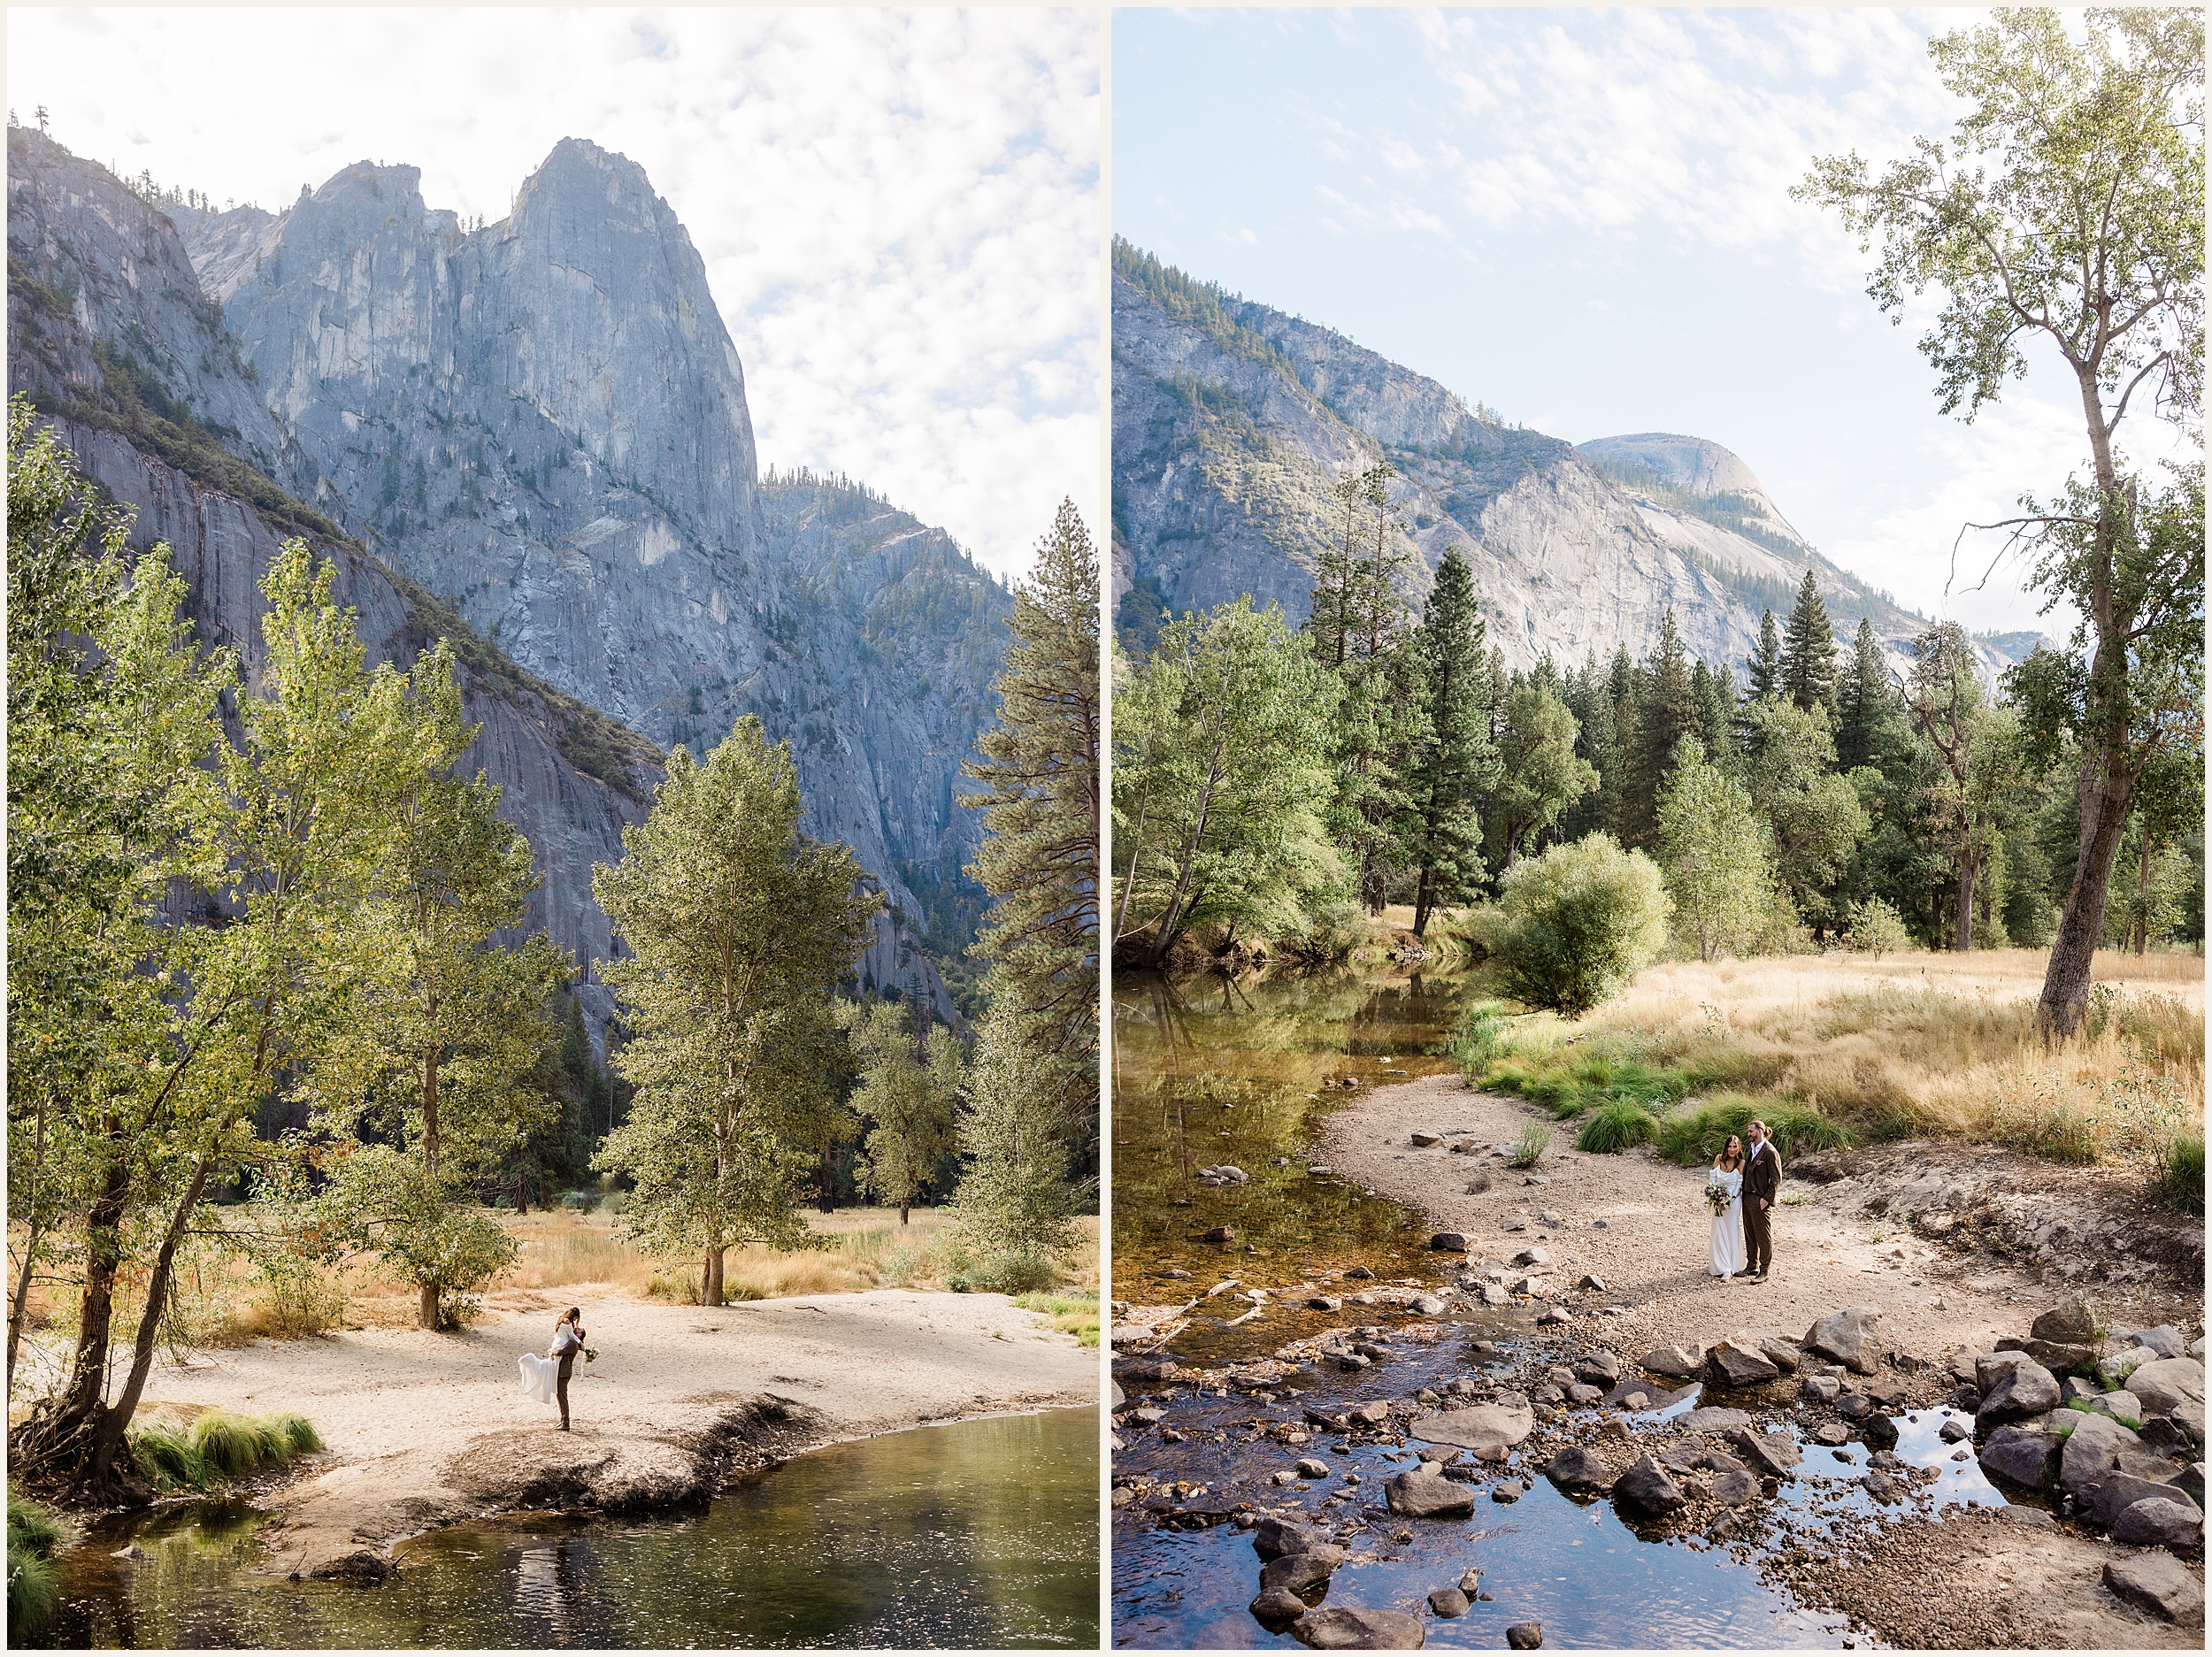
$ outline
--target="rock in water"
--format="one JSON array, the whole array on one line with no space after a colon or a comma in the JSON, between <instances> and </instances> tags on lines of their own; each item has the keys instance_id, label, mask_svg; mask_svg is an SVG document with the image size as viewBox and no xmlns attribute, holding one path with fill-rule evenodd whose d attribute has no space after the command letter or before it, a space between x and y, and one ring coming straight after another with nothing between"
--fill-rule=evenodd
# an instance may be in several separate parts
<instances>
[{"instance_id":1,"label":"rock in water","mask_svg":"<svg viewBox=\"0 0 2212 1657\"><path fill-rule=\"evenodd\" d=\"M1270 1561L1286 1555L1308 1552L1323 1542L1324 1538L1318 1530L1295 1522L1271 1516L1260 1520L1254 1532L1254 1548L1263 1561Z\"/></svg>"},{"instance_id":2,"label":"rock in water","mask_svg":"<svg viewBox=\"0 0 2212 1657\"><path fill-rule=\"evenodd\" d=\"M1763 1434L1740 1428L1726 1434L1729 1443L1736 1448L1748 1466L1764 1477L1781 1478L1801 1462L1801 1453L1786 1431Z\"/></svg>"},{"instance_id":3,"label":"rock in water","mask_svg":"<svg viewBox=\"0 0 2212 1657\"><path fill-rule=\"evenodd\" d=\"M1250 1614L1258 1621L1278 1629L1306 1615L1310 1608L1299 1596L1286 1589L1275 1587L1263 1589L1248 1607Z\"/></svg>"},{"instance_id":4,"label":"rock in water","mask_svg":"<svg viewBox=\"0 0 2212 1657\"><path fill-rule=\"evenodd\" d=\"M1614 1481L1613 1494L1616 1502L1625 1502L1646 1514L1664 1515L1686 1506L1688 1499L1678 1484L1662 1469L1655 1459L1647 1454Z\"/></svg>"},{"instance_id":5,"label":"rock in water","mask_svg":"<svg viewBox=\"0 0 2212 1657\"><path fill-rule=\"evenodd\" d=\"M1467 1594L1455 1586L1440 1588L1432 1592L1427 1597L1427 1601L1432 1612L1440 1617L1455 1618L1464 1615L1471 1605Z\"/></svg>"},{"instance_id":6,"label":"rock in water","mask_svg":"<svg viewBox=\"0 0 2212 1657\"><path fill-rule=\"evenodd\" d=\"M1610 1351L1600 1349L1588 1353L1574 1361L1572 1369L1577 1380L1585 1384L1609 1388L1618 1382L1623 1372L1619 1358Z\"/></svg>"},{"instance_id":7,"label":"rock in water","mask_svg":"<svg viewBox=\"0 0 2212 1657\"><path fill-rule=\"evenodd\" d=\"M1447 1445L1466 1449L1482 1460L1502 1460L1506 1453L1526 1438L1534 1428L1534 1417L1526 1400L1515 1393L1501 1393L1494 1403L1417 1418L1409 1425L1409 1436L1428 1443Z\"/></svg>"},{"instance_id":8,"label":"rock in water","mask_svg":"<svg viewBox=\"0 0 2212 1657\"><path fill-rule=\"evenodd\" d=\"M1759 1492L1759 1483L1747 1473L1740 1471L1730 1471L1718 1474L1712 1482L1711 1494L1714 1500L1724 1507L1733 1507L1743 1506L1755 1499Z\"/></svg>"},{"instance_id":9,"label":"rock in water","mask_svg":"<svg viewBox=\"0 0 2212 1657\"><path fill-rule=\"evenodd\" d=\"M1760 1353L1783 1374L1793 1374L1803 1361L1802 1351L1794 1344L1778 1338L1764 1338L1758 1343Z\"/></svg>"},{"instance_id":10,"label":"rock in water","mask_svg":"<svg viewBox=\"0 0 2212 1657\"><path fill-rule=\"evenodd\" d=\"M1317 1587L1325 1587L1334 1570L1341 1565L1346 1555L1342 1547L1328 1544L1317 1544L1308 1552L1281 1556L1263 1567L1261 1578L1263 1589L1279 1588L1302 1595Z\"/></svg>"},{"instance_id":11,"label":"rock in water","mask_svg":"<svg viewBox=\"0 0 2212 1657\"><path fill-rule=\"evenodd\" d=\"M1754 1418L1745 1411L1721 1407L1706 1406L1690 1410L1678 1419L1678 1424L1690 1432L1724 1433L1738 1428L1749 1428Z\"/></svg>"},{"instance_id":12,"label":"rock in water","mask_svg":"<svg viewBox=\"0 0 2212 1657\"><path fill-rule=\"evenodd\" d=\"M1809 1401L1819 1403L1835 1403L1840 1393L1840 1383L1836 1377L1816 1374L1804 1377L1800 1383L1801 1395Z\"/></svg>"},{"instance_id":13,"label":"rock in water","mask_svg":"<svg viewBox=\"0 0 2212 1657\"><path fill-rule=\"evenodd\" d=\"M1641 1368L1649 1372L1677 1378L1686 1378L1695 1375L1702 1361L1702 1349L1693 1350L1678 1346L1657 1347L1644 1354L1639 1362Z\"/></svg>"},{"instance_id":14,"label":"rock in water","mask_svg":"<svg viewBox=\"0 0 2212 1657\"><path fill-rule=\"evenodd\" d=\"M1870 1446L1878 1450L1890 1450L1899 1442L1900 1433L1896 1423L1890 1416L1881 1414L1869 1415L1862 1425L1861 1431L1863 1439Z\"/></svg>"},{"instance_id":15,"label":"rock in water","mask_svg":"<svg viewBox=\"0 0 2212 1657\"><path fill-rule=\"evenodd\" d=\"M1335 1607L1309 1613L1292 1624L1289 1632L1302 1643L1311 1649L1419 1649L1425 1645L1425 1632L1417 1617L1404 1612L1351 1607Z\"/></svg>"},{"instance_id":16,"label":"rock in water","mask_svg":"<svg viewBox=\"0 0 2212 1657\"><path fill-rule=\"evenodd\" d=\"M1583 1446L1570 1444L1555 1453L1546 1469L1547 1476L1563 1489L1573 1491L1600 1491L1609 1488L1614 1481L1614 1474L1604 1461Z\"/></svg>"},{"instance_id":17,"label":"rock in water","mask_svg":"<svg viewBox=\"0 0 2212 1657\"><path fill-rule=\"evenodd\" d=\"M1872 1374L1883 1350L1878 1338L1879 1311L1873 1307L1857 1307L1833 1312L1816 1320L1800 1346L1839 1363L1858 1374Z\"/></svg>"},{"instance_id":18,"label":"rock in water","mask_svg":"<svg viewBox=\"0 0 2212 1657\"><path fill-rule=\"evenodd\" d=\"M1740 1387L1762 1384L1778 1378L1781 1371L1758 1350L1725 1339L1709 1349L1706 1355L1704 1373L1709 1382L1718 1386Z\"/></svg>"},{"instance_id":19,"label":"rock in water","mask_svg":"<svg viewBox=\"0 0 2212 1657\"><path fill-rule=\"evenodd\" d=\"M2148 1553L2108 1562L2101 1570L2104 1585L2124 1601L2177 1626L2197 1628L2203 1626L2204 1594L2189 1571L2163 1552Z\"/></svg>"},{"instance_id":20,"label":"rock in water","mask_svg":"<svg viewBox=\"0 0 2212 1657\"><path fill-rule=\"evenodd\" d=\"M1469 1250L1469 1242L1465 1235L1455 1232L1443 1231L1433 1234L1430 1240L1430 1247L1433 1251L1465 1254Z\"/></svg>"},{"instance_id":21,"label":"rock in water","mask_svg":"<svg viewBox=\"0 0 2212 1657\"><path fill-rule=\"evenodd\" d=\"M1525 1622L1508 1626L1506 1632L1508 1645L1509 1649L1526 1650L1540 1648L1544 1641L1541 1622Z\"/></svg>"},{"instance_id":22,"label":"rock in water","mask_svg":"<svg viewBox=\"0 0 2212 1657\"><path fill-rule=\"evenodd\" d=\"M1388 1507L1393 1514L1419 1518L1469 1517L1473 1510L1473 1497L1467 1485L1440 1477L1414 1469L1393 1476L1383 1485Z\"/></svg>"}]
</instances>

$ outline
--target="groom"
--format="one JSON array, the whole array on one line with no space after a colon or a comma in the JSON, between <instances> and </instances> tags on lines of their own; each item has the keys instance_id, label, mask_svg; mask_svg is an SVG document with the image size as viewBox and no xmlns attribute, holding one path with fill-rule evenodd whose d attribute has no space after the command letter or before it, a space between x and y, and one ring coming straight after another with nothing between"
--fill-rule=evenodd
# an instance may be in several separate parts
<instances>
[{"instance_id":1,"label":"groom","mask_svg":"<svg viewBox=\"0 0 2212 1657\"><path fill-rule=\"evenodd\" d=\"M1763 1122L1754 1120L1747 1126L1746 1136L1750 1142L1742 1180L1743 1216L1747 1265L1734 1276L1764 1281L1772 1260L1770 1226L1772 1205L1778 1198L1780 1176L1779 1159Z\"/></svg>"}]
</instances>

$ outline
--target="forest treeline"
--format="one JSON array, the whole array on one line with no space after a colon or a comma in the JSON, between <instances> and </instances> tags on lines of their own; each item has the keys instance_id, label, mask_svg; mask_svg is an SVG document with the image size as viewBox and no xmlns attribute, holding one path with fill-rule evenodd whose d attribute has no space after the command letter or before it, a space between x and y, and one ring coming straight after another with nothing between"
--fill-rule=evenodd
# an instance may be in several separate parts
<instances>
[{"instance_id":1,"label":"forest treeline","mask_svg":"<svg viewBox=\"0 0 2212 1657\"><path fill-rule=\"evenodd\" d=\"M646 1252L691 1270L699 1300L718 1304L728 1248L817 1247L797 1205L845 1175L890 1207L949 1197L985 1281L1047 1285L1086 1195L1071 1170L1096 1163L1097 563L1079 518L1064 504L1018 599L998 684L1002 712L971 768L987 832L972 872L996 901L977 940L984 1011L970 1030L933 1029L918 1002L861 997L855 967L884 899L846 847L808 838L792 756L749 716L703 756L676 748L649 811L592 883L620 947L598 970L618 1001L603 1064L583 1022L567 953L522 927L538 878L527 839L498 816L499 789L457 769L472 740L451 644L440 640L407 665L371 663L327 563L290 541L265 575L261 652L250 662L197 641L165 546L131 559L127 512L100 505L55 435L19 400L9 414L9 1382L14 1394L35 1290L68 1308L56 1323L74 1334L63 1379L10 1433L17 1477L89 1491L128 1484L125 1439L171 1316L180 1247L212 1244L246 1258L280 1302L342 1258L368 1256L419 1293L422 1326L445 1327L518 1248L491 1208L593 1178L626 1192L620 1224Z\"/></svg>"}]
</instances>

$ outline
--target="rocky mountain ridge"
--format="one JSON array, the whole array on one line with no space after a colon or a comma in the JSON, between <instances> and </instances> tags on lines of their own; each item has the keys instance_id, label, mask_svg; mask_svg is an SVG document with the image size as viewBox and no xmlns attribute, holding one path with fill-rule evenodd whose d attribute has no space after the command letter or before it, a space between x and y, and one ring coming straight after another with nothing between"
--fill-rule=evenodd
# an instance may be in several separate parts
<instances>
[{"instance_id":1,"label":"rocky mountain ridge","mask_svg":"<svg viewBox=\"0 0 2212 1657\"><path fill-rule=\"evenodd\" d=\"M547 881L533 920L588 962L607 953L606 921L588 898L589 863L619 856L619 825L641 812L663 743L709 746L746 711L793 744L813 834L848 841L891 898L861 977L953 1011L932 956L963 945L982 899L963 873L980 827L956 802L957 772L984 723L1010 596L949 539L846 479L758 477L741 368L684 229L630 162L566 140L524 188L511 219L473 232L422 205L414 169L353 166L280 215L151 203L38 134L10 134L10 378L60 419L109 492L140 506L142 540L167 539L191 576L207 627L228 642L254 635L254 583L281 533L305 533L334 558L372 649L388 656L457 628L471 641L471 710L495 747L510 710L536 709L541 753L512 733L503 809L539 846ZM212 562L196 550L219 522Z\"/></svg>"},{"instance_id":2,"label":"rocky mountain ridge","mask_svg":"<svg viewBox=\"0 0 2212 1657\"><path fill-rule=\"evenodd\" d=\"M1468 554L1493 642L1518 667L1548 652L1563 668L1624 646L1636 656L1650 649L1669 608L1692 655L1743 671L1765 608L1783 616L1809 567L1845 642L1863 616L1901 667L1926 622L1824 557L1801 538L1740 458L1706 439L1651 433L1573 445L1471 409L1448 388L1326 328L1227 294L1118 242L1113 279L1114 559L1117 625L1127 633L1135 611L1202 610L1246 592L1303 619L1316 551L1343 534L1342 511L1329 492L1338 478L1386 461L1395 471L1388 497L1400 545L1415 555L1408 597L1417 607L1448 544ZM1977 641L1991 671L2033 648L2032 633Z\"/></svg>"}]
</instances>

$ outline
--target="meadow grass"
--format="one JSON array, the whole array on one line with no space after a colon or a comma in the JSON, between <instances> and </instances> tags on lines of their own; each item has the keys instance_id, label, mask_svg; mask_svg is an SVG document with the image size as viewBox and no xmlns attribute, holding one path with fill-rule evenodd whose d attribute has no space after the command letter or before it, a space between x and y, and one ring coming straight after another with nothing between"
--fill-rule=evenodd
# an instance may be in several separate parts
<instances>
[{"instance_id":1,"label":"meadow grass","mask_svg":"<svg viewBox=\"0 0 2212 1657\"><path fill-rule=\"evenodd\" d=\"M1079 1346L1095 1348L1100 1345L1102 1322L1099 1298L1096 1293L1033 1292L1011 1297L1014 1304L1025 1309L1048 1315L1057 1330L1077 1336Z\"/></svg>"},{"instance_id":2,"label":"meadow grass","mask_svg":"<svg viewBox=\"0 0 2212 1657\"><path fill-rule=\"evenodd\" d=\"M129 1430L127 1439L132 1461L141 1476L163 1491L206 1491L252 1472L281 1466L324 1447L320 1436L308 1419L294 1411L252 1418L211 1408L201 1412L182 1426L163 1419L141 1420Z\"/></svg>"},{"instance_id":3,"label":"meadow grass","mask_svg":"<svg viewBox=\"0 0 2212 1657\"><path fill-rule=\"evenodd\" d=\"M50 1623L58 1601L58 1576L51 1555L64 1536L60 1523L49 1511L10 1489L7 1499L6 1553L8 1629L12 1645L42 1631Z\"/></svg>"},{"instance_id":4,"label":"meadow grass","mask_svg":"<svg viewBox=\"0 0 2212 1657\"><path fill-rule=\"evenodd\" d=\"M1695 1158L1707 1140L1763 1116L1786 1155L1856 1139L1932 1135L1994 1143L2065 1162L2136 1163L2161 1170L2177 1155L2174 1190L2186 1185L2186 1138L2204 1130L2204 961L2196 955L2100 953L2085 1032L2063 1045L2046 1048L2035 1028L2034 1005L2047 961L2041 951L2002 950L1955 955L1914 952L1875 961L1842 954L1712 963L1669 962L1645 970L1621 996L1576 1022L1545 1014L1509 1018L1494 1002L1471 1008L1454 1047L1473 1085L1521 1095L1563 1120L1592 1115L1578 1144L1596 1151L1655 1138L1666 1155Z\"/></svg>"}]
</instances>

